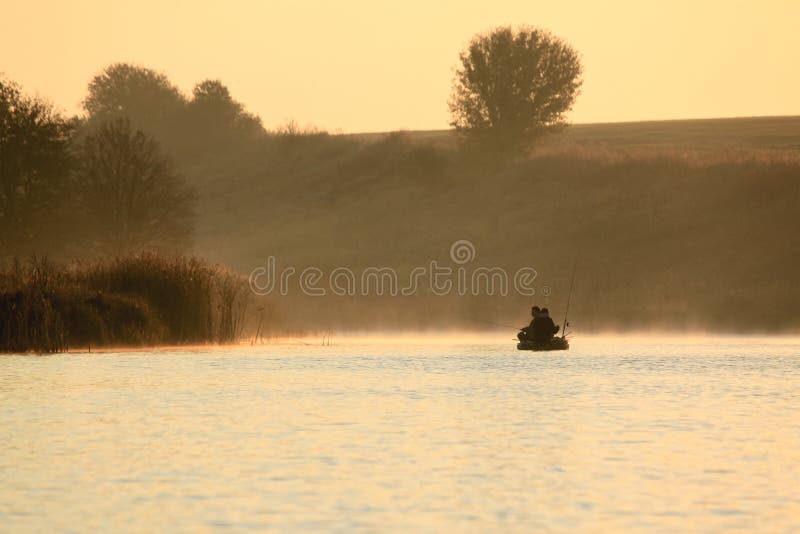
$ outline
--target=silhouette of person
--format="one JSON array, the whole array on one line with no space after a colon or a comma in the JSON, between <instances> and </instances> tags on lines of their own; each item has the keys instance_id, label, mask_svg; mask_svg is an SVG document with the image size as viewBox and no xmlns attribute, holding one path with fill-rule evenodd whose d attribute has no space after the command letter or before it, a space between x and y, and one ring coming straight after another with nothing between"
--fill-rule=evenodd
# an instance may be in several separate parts
<instances>
[{"instance_id":1,"label":"silhouette of person","mask_svg":"<svg viewBox=\"0 0 800 534\"><path fill-rule=\"evenodd\" d=\"M537 343L548 343L559 330L559 326L555 324L551 317L549 315L549 311L547 308L543 308L540 312L535 322L532 326L532 333L533 341Z\"/></svg>"},{"instance_id":2,"label":"silhouette of person","mask_svg":"<svg viewBox=\"0 0 800 534\"><path fill-rule=\"evenodd\" d=\"M537 306L532 306L531 311L532 319L529 326L521 328L521 329L517 336L520 342L532 341L533 337L534 329L537 318L540 312L540 308Z\"/></svg>"}]
</instances>

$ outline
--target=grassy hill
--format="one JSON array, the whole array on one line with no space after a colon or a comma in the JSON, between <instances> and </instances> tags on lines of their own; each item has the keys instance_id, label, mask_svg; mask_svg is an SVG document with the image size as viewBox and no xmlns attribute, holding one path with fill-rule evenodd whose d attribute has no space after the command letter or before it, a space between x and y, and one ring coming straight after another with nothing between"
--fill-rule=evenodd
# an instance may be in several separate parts
<instances>
[{"instance_id":1,"label":"grassy hill","mask_svg":"<svg viewBox=\"0 0 800 534\"><path fill-rule=\"evenodd\" d=\"M274 255L279 268L316 266L326 273L339 265L358 271L370 266L396 268L402 275L433 260L453 266L448 253L453 241L467 239L475 245L476 258L466 266L500 266L512 273L521 266L532 266L538 273L534 286L552 288L550 296L435 296L423 287L415 296L303 296L295 286L287 296L271 295L266 306L273 329L344 329L476 327L524 321L531 303L548 304L558 315L563 309L573 263L578 256L572 323L580 330L616 328L709 329L724 331L793 330L800 328L800 290L795 278L800 266L798 209L800 205L800 116L579 125L544 140L529 157L519 161L496 162L479 154L458 151L452 132L440 131L338 136L294 135L278 137L235 157L207 160L200 174L201 206L195 252L248 273ZM189 177L198 169L184 168Z\"/></svg>"}]
</instances>

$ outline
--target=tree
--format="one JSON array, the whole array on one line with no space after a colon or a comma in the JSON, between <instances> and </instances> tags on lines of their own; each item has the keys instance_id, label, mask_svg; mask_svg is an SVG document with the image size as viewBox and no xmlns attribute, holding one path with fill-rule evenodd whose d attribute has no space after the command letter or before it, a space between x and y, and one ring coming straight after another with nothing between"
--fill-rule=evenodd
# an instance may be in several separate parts
<instances>
[{"instance_id":1,"label":"tree","mask_svg":"<svg viewBox=\"0 0 800 534\"><path fill-rule=\"evenodd\" d=\"M543 134L565 125L565 113L572 107L582 82L580 78L582 69L577 52L563 41L543 30L525 27L515 31L510 27L500 27L488 33L475 36L461 55L449 104L452 126L467 140L475 141L488 148L504 152L523 149Z\"/></svg>"},{"instance_id":2,"label":"tree","mask_svg":"<svg viewBox=\"0 0 800 534\"><path fill-rule=\"evenodd\" d=\"M212 80L208 79L196 84L193 90L193 98L190 104L196 111L199 114L207 115L212 122L226 124L235 122L244 112L243 105L233 99L228 88L219 80Z\"/></svg>"},{"instance_id":3,"label":"tree","mask_svg":"<svg viewBox=\"0 0 800 534\"><path fill-rule=\"evenodd\" d=\"M83 143L82 164L79 176L84 206L95 227L95 244L99 251L111 255L120 255L143 251L177 252L187 247L191 237L195 193L175 171L153 137L133 128L128 119L117 119L105 123L87 136Z\"/></svg>"},{"instance_id":4,"label":"tree","mask_svg":"<svg viewBox=\"0 0 800 534\"><path fill-rule=\"evenodd\" d=\"M64 242L62 218L69 209L69 176L71 169L70 144L76 122L65 119L47 101L23 95L18 85L8 80L0 79L0 230L0 256L27 255L36 252L51 252Z\"/></svg>"},{"instance_id":5,"label":"tree","mask_svg":"<svg viewBox=\"0 0 800 534\"><path fill-rule=\"evenodd\" d=\"M127 117L136 128L156 137L162 142L171 144L178 141L181 134L179 127L187 102L180 90L163 74L151 69L125 63L116 63L107 67L90 81L87 96L82 103L92 124L100 124L120 118Z\"/></svg>"},{"instance_id":6,"label":"tree","mask_svg":"<svg viewBox=\"0 0 800 534\"><path fill-rule=\"evenodd\" d=\"M199 142L198 148L203 150L217 149L265 134L265 131L258 117L247 112L241 103L233 99L228 88L218 80L204 80L194 87L192 100L188 103L188 112L191 131L187 134L197 138Z\"/></svg>"}]
</instances>

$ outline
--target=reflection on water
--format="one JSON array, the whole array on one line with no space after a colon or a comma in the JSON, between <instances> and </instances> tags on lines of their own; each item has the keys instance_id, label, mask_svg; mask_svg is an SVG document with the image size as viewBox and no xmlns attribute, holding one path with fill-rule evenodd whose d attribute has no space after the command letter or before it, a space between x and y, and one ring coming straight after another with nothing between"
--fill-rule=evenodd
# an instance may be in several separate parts
<instances>
[{"instance_id":1,"label":"reflection on water","mask_svg":"<svg viewBox=\"0 0 800 534\"><path fill-rule=\"evenodd\" d=\"M683 529L771 531L800 528L800 341L725 339L702 340L578 338L569 353L521 353L503 336L452 345L421 340L341 342L330 348L288 343L255 348L0 357L0 524L4 530L56 529L211 530L221 527L291 530L403 530L408 528L466 530Z\"/></svg>"}]
</instances>

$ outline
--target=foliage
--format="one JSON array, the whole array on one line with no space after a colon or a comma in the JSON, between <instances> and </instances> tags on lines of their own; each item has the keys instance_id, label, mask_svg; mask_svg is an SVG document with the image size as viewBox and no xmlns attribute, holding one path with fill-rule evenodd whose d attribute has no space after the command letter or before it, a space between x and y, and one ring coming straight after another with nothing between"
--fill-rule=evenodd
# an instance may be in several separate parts
<instances>
[{"instance_id":1,"label":"foliage","mask_svg":"<svg viewBox=\"0 0 800 534\"><path fill-rule=\"evenodd\" d=\"M69 150L70 138L76 124L64 118L47 102L39 98L24 96L19 87L11 81L0 79L0 229L0 255L29 254L41 249L58 250L60 238L59 225L61 217L68 206L69 176L72 163Z\"/></svg>"},{"instance_id":2,"label":"foliage","mask_svg":"<svg viewBox=\"0 0 800 534\"><path fill-rule=\"evenodd\" d=\"M566 43L543 30L525 27L515 31L510 27L500 27L488 33L475 36L461 54L449 106L452 119L451 125L468 138L494 150L505 152L523 149L540 136L565 124L565 112L572 107L581 84L580 75L582 69L577 52Z\"/></svg>"},{"instance_id":3,"label":"foliage","mask_svg":"<svg viewBox=\"0 0 800 534\"><path fill-rule=\"evenodd\" d=\"M100 124L120 118L127 118L133 122L135 126L151 134L168 137L174 123L182 117L186 104L186 99L177 87L169 81L166 75L155 70L126 63L116 63L110 65L92 79L88 86L88 94L82 103L91 122Z\"/></svg>"},{"instance_id":4,"label":"foliage","mask_svg":"<svg viewBox=\"0 0 800 534\"><path fill-rule=\"evenodd\" d=\"M195 85L191 98L187 98L164 74L151 69L127 63L117 63L108 66L89 83L87 96L83 103L88 116L90 126L121 118L128 118L134 127L154 137L180 161L196 160L207 154L216 154L229 151L241 143L248 144L256 141L265 134L260 118L246 111L242 104L233 99L228 88L219 80L205 80Z\"/></svg>"},{"instance_id":5,"label":"foliage","mask_svg":"<svg viewBox=\"0 0 800 534\"><path fill-rule=\"evenodd\" d=\"M324 137L329 134L325 131L313 125L307 125L303 128L295 119L290 119L285 121L274 130L274 134L279 137L293 137L316 136Z\"/></svg>"},{"instance_id":6,"label":"foliage","mask_svg":"<svg viewBox=\"0 0 800 534\"><path fill-rule=\"evenodd\" d=\"M103 124L85 138L81 153L81 167L78 176L83 205L93 222L95 247L100 251L113 256L148 250L182 250L188 245L192 227L194 192L178 174L153 137L133 128L127 119L117 119Z\"/></svg>"},{"instance_id":7,"label":"foliage","mask_svg":"<svg viewBox=\"0 0 800 534\"><path fill-rule=\"evenodd\" d=\"M176 257L172 258L144 254L66 268L57 266L45 259L34 258L26 264L15 261L0 272L0 352L61 352L71 347L128 346L163 344L192 344L214 342L232 342L240 338L248 297L246 281L237 275L193 258Z\"/></svg>"},{"instance_id":8,"label":"foliage","mask_svg":"<svg viewBox=\"0 0 800 534\"><path fill-rule=\"evenodd\" d=\"M188 106L189 116L200 132L215 133L214 140L223 144L238 140L243 137L256 136L264 132L260 118L246 111L241 103L233 99L228 88L219 80L205 80L194 86L193 97Z\"/></svg>"}]
</instances>

